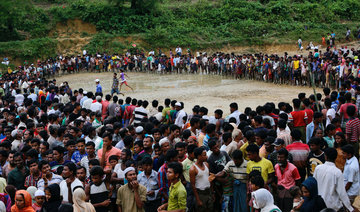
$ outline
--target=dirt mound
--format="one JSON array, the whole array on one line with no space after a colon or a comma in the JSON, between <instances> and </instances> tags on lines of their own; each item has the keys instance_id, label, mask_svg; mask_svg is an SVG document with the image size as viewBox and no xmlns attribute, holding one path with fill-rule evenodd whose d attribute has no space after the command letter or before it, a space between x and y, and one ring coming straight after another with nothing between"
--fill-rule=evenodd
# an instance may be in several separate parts
<instances>
[{"instance_id":1,"label":"dirt mound","mask_svg":"<svg viewBox=\"0 0 360 212\"><path fill-rule=\"evenodd\" d=\"M73 19L75 20L67 20L67 22L66 23L62 23L60 22L56 24L56 28L49 33L49 36L62 37L67 37L80 36L84 37L92 35L96 33L96 27L93 25L89 23L83 22L84 21L77 19Z\"/></svg>"},{"instance_id":2,"label":"dirt mound","mask_svg":"<svg viewBox=\"0 0 360 212\"><path fill-rule=\"evenodd\" d=\"M71 55L80 54L83 46L90 42L92 36L97 32L95 26L89 23L84 22L78 19L69 20L64 23L57 23L56 28L49 33L49 36L56 38L58 42L57 47L57 53L65 55Z\"/></svg>"}]
</instances>

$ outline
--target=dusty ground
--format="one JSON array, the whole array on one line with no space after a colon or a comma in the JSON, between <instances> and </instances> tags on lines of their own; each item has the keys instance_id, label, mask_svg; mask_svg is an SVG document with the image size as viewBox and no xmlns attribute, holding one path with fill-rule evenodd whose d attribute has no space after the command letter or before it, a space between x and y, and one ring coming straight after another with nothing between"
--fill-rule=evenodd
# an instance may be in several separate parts
<instances>
[{"instance_id":1,"label":"dusty ground","mask_svg":"<svg viewBox=\"0 0 360 212\"><path fill-rule=\"evenodd\" d=\"M314 91L307 87L299 87L284 85L277 85L270 83L261 82L246 80L235 80L231 78L212 75L190 75L186 74L180 75L173 74L169 75L163 75L131 72L126 74L131 78L128 78L128 84L134 88L134 93L128 88L123 87L122 92L127 96L150 101L156 99L163 103L165 98L169 98L184 102L186 111L191 112L192 107L197 104L208 108L211 115L214 110L219 108L223 110L225 114L229 114L229 104L232 102L238 102L241 111L250 105L254 110L256 106L265 104L267 102L272 102L277 103L282 101L291 103L291 99L296 98L299 92L304 92L309 95ZM67 80L73 89L77 89L82 88L87 91L91 91L95 92L96 86L94 80L99 77L104 93L110 93L113 73L85 73L66 75L57 78L57 82L60 83ZM317 90L321 93L321 88Z\"/></svg>"}]
</instances>

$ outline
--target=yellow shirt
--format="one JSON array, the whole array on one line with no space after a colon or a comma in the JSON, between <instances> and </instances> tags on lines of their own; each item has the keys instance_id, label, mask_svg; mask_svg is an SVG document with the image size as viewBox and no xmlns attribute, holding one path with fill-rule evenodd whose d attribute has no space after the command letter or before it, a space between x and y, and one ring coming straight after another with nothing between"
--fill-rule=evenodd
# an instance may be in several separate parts
<instances>
[{"instance_id":1,"label":"yellow shirt","mask_svg":"<svg viewBox=\"0 0 360 212\"><path fill-rule=\"evenodd\" d=\"M299 60L295 60L293 63L294 65L294 69L299 69Z\"/></svg>"},{"instance_id":2,"label":"yellow shirt","mask_svg":"<svg viewBox=\"0 0 360 212\"><path fill-rule=\"evenodd\" d=\"M188 158L187 158L182 162L183 168L183 175L186 181L189 182L190 182L189 175L189 171L193 164L195 163L196 159L193 161L192 161Z\"/></svg>"},{"instance_id":3,"label":"yellow shirt","mask_svg":"<svg viewBox=\"0 0 360 212\"><path fill-rule=\"evenodd\" d=\"M175 184L170 186L169 191L168 207L167 209L168 211L175 210L183 209L186 210L187 197L187 193L185 188L181 181L179 181Z\"/></svg>"},{"instance_id":4,"label":"yellow shirt","mask_svg":"<svg viewBox=\"0 0 360 212\"><path fill-rule=\"evenodd\" d=\"M272 173L274 173L274 168L271 162L268 160L264 158L262 158L259 162L249 161L247 165L247 174L248 174L252 171L256 170L260 171L265 183L268 179L268 175Z\"/></svg>"},{"instance_id":5,"label":"yellow shirt","mask_svg":"<svg viewBox=\"0 0 360 212\"><path fill-rule=\"evenodd\" d=\"M247 142L243 144L240 148L241 152L242 151L244 159L248 161L249 161L249 159L247 155L247 151L246 150L247 146L249 146L249 143Z\"/></svg>"}]
</instances>

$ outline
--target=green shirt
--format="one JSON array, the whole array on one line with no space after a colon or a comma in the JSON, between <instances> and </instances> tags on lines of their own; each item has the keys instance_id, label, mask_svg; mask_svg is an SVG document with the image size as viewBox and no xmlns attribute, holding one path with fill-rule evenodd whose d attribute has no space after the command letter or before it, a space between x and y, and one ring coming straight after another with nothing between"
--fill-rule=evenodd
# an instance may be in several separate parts
<instances>
[{"instance_id":1,"label":"green shirt","mask_svg":"<svg viewBox=\"0 0 360 212\"><path fill-rule=\"evenodd\" d=\"M25 168L26 170L24 174L20 171L19 171L17 167L11 171L8 176L8 184L11 185L15 186L17 189L18 190L25 189L24 183L25 181L25 179L30 173L28 168Z\"/></svg>"},{"instance_id":2,"label":"green shirt","mask_svg":"<svg viewBox=\"0 0 360 212\"><path fill-rule=\"evenodd\" d=\"M186 206L187 200L186 202L187 195L186 190L181 181L179 181L175 184L170 186L169 193L168 206L167 211L176 210L182 209L186 210Z\"/></svg>"}]
</instances>

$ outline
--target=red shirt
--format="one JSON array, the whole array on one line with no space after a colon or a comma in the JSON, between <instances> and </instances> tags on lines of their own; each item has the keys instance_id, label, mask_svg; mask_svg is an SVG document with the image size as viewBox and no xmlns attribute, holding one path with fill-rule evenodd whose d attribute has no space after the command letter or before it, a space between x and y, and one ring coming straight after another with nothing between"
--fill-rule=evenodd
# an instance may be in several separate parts
<instances>
[{"instance_id":1,"label":"red shirt","mask_svg":"<svg viewBox=\"0 0 360 212\"><path fill-rule=\"evenodd\" d=\"M289 117L289 121L293 121L294 128L295 127L299 127L306 126L306 122L305 121L308 117L307 118L307 113L303 110L299 111L294 111L289 114L293 117Z\"/></svg>"},{"instance_id":2,"label":"red shirt","mask_svg":"<svg viewBox=\"0 0 360 212\"><path fill-rule=\"evenodd\" d=\"M282 172L280 167L279 164L276 164L275 167L275 174L277 177L278 181L278 185L281 185L285 187L285 189L289 189L294 186L296 185L295 181L301 179L298 170L295 165L291 164L293 163L288 162L286 167L284 170L284 172Z\"/></svg>"},{"instance_id":3,"label":"red shirt","mask_svg":"<svg viewBox=\"0 0 360 212\"><path fill-rule=\"evenodd\" d=\"M360 134L360 120L357 118L353 118L355 119L350 119L346 124L346 133L349 137L350 135L350 141L354 143L357 142L358 142Z\"/></svg>"},{"instance_id":4,"label":"red shirt","mask_svg":"<svg viewBox=\"0 0 360 212\"><path fill-rule=\"evenodd\" d=\"M314 113L312 109L309 108L304 110L305 111L308 118L308 123L311 123L313 120L313 115Z\"/></svg>"},{"instance_id":5,"label":"red shirt","mask_svg":"<svg viewBox=\"0 0 360 212\"><path fill-rule=\"evenodd\" d=\"M353 106L356 108L356 115L357 113L357 108L355 104L350 103L346 103L342 105L341 105L340 109L340 113L342 113L344 118L345 119L349 119L349 116L348 116L346 111L348 106L352 105Z\"/></svg>"},{"instance_id":6,"label":"red shirt","mask_svg":"<svg viewBox=\"0 0 360 212\"><path fill-rule=\"evenodd\" d=\"M286 148L293 157L293 161L296 166L299 167L305 167L306 165L307 158L310 151L309 146L299 141L297 141L287 146L286 147Z\"/></svg>"}]
</instances>

